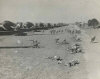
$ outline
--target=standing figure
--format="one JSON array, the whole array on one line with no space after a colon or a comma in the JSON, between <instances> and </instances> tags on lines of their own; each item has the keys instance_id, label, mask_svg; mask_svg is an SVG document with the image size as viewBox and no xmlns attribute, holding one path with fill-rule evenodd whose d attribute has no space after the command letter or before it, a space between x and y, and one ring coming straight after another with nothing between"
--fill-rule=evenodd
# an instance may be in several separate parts
<instances>
[{"instance_id":1,"label":"standing figure","mask_svg":"<svg viewBox=\"0 0 100 79\"><path fill-rule=\"evenodd\" d=\"M57 44L59 42L59 38L58 38L56 39L55 40Z\"/></svg>"},{"instance_id":2,"label":"standing figure","mask_svg":"<svg viewBox=\"0 0 100 79\"><path fill-rule=\"evenodd\" d=\"M96 37L97 36L95 36L91 38L91 42L93 43L95 41Z\"/></svg>"}]
</instances>

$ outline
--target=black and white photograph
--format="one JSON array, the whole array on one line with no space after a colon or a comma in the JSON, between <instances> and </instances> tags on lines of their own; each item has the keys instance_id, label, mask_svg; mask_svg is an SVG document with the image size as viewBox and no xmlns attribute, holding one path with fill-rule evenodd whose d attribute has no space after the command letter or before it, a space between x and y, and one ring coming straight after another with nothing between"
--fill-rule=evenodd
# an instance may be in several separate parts
<instances>
[{"instance_id":1,"label":"black and white photograph","mask_svg":"<svg viewBox=\"0 0 100 79\"><path fill-rule=\"evenodd\" d=\"M100 1L98 0L0 0L0 79L100 79Z\"/></svg>"}]
</instances>

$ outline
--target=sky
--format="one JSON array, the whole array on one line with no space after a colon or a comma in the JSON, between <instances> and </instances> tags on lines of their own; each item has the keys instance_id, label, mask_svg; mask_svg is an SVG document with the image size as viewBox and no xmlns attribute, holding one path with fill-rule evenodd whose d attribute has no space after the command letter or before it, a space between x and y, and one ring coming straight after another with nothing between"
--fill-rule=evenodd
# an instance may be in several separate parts
<instances>
[{"instance_id":1,"label":"sky","mask_svg":"<svg viewBox=\"0 0 100 79\"><path fill-rule=\"evenodd\" d=\"M8 20L16 22L28 22L26 21L35 22L49 22L53 23L60 22L72 23L73 22L80 21L84 22L88 20L88 19L97 18L99 21L100 19L100 0L0 0L0 22L3 22L4 20Z\"/></svg>"}]
</instances>

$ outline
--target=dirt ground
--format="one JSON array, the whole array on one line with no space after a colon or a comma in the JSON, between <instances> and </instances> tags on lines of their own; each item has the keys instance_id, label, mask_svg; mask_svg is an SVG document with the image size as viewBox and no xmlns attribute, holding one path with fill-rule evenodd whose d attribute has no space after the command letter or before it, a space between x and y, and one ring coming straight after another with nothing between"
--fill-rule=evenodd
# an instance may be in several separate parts
<instances>
[{"instance_id":1,"label":"dirt ground","mask_svg":"<svg viewBox=\"0 0 100 79\"><path fill-rule=\"evenodd\" d=\"M55 35L51 35L49 32L49 29L42 34L43 35L38 34L40 33L34 34L31 32L30 31L29 36L0 36L0 46L19 46L32 45L32 42L29 40L38 40L40 43L41 48L28 48L4 49L0 49L0 79L95 79L92 77L94 73L90 72L93 71L93 72L95 71L91 68L94 68L96 65L94 60L94 56L97 56L98 60L97 62L99 62L99 55L92 53L91 54L91 50L92 52L96 50L93 46L96 46L96 44L91 44L90 45L89 39L90 41L90 37L88 37L88 34L85 36L85 31L82 35L85 37L82 36L83 40L82 45L84 47L85 53L80 53L72 54L67 50L66 50L68 46L66 45L58 45L55 43L55 39L57 38L61 38L59 39L62 40L66 38L67 40L70 44L74 44L76 42L72 39L72 35L67 32L60 33ZM50 56L60 56L63 60L64 61L60 64L57 63L57 61L55 61L47 59L46 58ZM79 60L80 64L79 64L75 66L71 67L64 65L67 63L72 60ZM58 28L61 29L65 29L65 27L63 28ZM20 43L18 43L18 40L20 40ZM97 71L98 74L95 74L99 76L99 74ZM99 47L98 47L97 50L99 50ZM96 67L98 70L99 66L98 65L98 68ZM84 37L87 38L85 40ZM98 53L99 51L97 51L98 54L100 53ZM57 27L56 31L58 29ZM97 44L98 45L99 45L99 43ZM89 76L92 75L91 77ZM95 78L98 79L100 78ZM93 58L92 56L93 54ZM92 48L94 49L91 49ZM87 53L88 52L90 53Z\"/></svg>"},{"instance_id":2,"label":"dirt ground","mask_svg":"<svg viewBox=\"0 0 100 79\"><path fill-rule=\"evenodd\" d=\"M84 56L86 60L86 64L87 62L86 66L88 74L88 79L100 79L100 29L85 29L83 37L84 42L83 40L83 46L85 50L85 52ZM95 43L90 43L90 41L93 36L97 36L96 37Z\"/></svg>"}]
</instances>

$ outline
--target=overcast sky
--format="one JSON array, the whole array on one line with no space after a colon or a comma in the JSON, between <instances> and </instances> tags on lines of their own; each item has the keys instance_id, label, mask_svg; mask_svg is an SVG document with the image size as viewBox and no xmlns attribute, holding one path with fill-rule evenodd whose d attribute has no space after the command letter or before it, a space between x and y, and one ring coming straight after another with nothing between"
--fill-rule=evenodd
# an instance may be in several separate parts
<instances>
[{"instance_id":1,"label":"overcast sky","mask_svg":"<svg viewBox=\"0 0 100 79\"><path fill-rule=\"evenodd\" d=\"M25 21L38 22L67 22L84 21L88 20L90 18L98 18L96 19L100 20L100 0L0 0L0 22L5 21L3 20L8 20L16 22L18 21L27 22Z\"/></svg>"}]
</instances>

